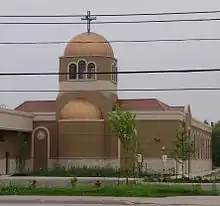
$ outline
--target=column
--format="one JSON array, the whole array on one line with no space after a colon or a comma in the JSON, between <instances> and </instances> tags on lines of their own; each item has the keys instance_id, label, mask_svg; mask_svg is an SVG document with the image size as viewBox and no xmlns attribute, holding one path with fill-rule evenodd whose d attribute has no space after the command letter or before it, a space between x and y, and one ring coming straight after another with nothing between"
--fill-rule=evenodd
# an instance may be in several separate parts
<instances>
[{"instance_id":1,"label":"column","mask_svg":"<svg viewBox=\"0 0 220 206\"><path fill-rule=\"evenodd\" d=\"M211 142L210 136L209 139L209 159L213 158L212 157L212 153Z\"/></svg>"},{"instance_id":2,"label":"column","mask_svg":"<svg viewBox=\"0 0 220 206\"><path fill-rule=\"evenodd\" d=\"M207 136L207 159L209 159L209 140Z\"/></svg>"},{"instance_id":3,"label":"column","mask_svg":"<svg viewBox=\"0 0 220 206\"><path fill-rule=\"evenodd\" d=\"M205 159L205 138L202 133L203 141L203 159Z\"/></svg>"},{"instance_id":4,"label":"column","mask_svg":"<svg viewBox=\"0 0 220 206\"><path fill-rule=\"evenodd\" d=\"M201 147L200 145L201 149L200 147L201 157L202 160L203 158L204 153L203 144L203 138L200 132Z\"/></svg>"},{"instance_id":5,"label":"column","mask_svg":"<svg viewBox=\"0 0 220 206\"><path fill-rule=\"evenodd\" d=\"M197 159L200 159L200 140L198 134L196 135L197 143Z\"/></svg>"},{"instance_id":6,"label":"column","mask_svg":"<svg viewBox=\"0 0 220 206\"><path fill-rule=\"evenodd\" d=\"M194 132L193 134L193 141L194 149L194 153L193 158L196 159L196 136Z\"/></svg>"}]
</instances>

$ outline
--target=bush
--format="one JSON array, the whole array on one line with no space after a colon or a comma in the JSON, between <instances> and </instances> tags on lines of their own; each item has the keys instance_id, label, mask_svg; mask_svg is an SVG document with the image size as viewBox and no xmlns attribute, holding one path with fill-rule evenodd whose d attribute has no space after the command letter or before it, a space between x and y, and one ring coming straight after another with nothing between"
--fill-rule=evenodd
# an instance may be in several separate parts
<instances>
[{"instance_id":1,"label":"bush","mask_svg":"<svg viewBox=\"0 0 220 206\"><path fill-rule=\"evenodd\" d=\"M121 170L120 172L119 170L109 167L86 167L88 166L79 167L73 166L69 168L66 168L61 166L57 166L51 169L36 171L33 172L21 173L14 174L13 176L47 176L66 177L74 177L72 176L79 177L119 177L117 176L123 177L125 176L125 172ZM130 177L134 176L134 175L131 171L129 175Z\"/></svg>"},{"instance_id":2,"label":"bush","mask_svg":"<svg viewBox=\"0 0 220 206\"><path fill-rule=\"evenodd\" d=\"M45 170L41 170L32 172L20 173L13 174L12 176L37 176L66 177L74 177L72 176L79 177L126 177L126 173L124 170L112 168L110 167L97 167L99 166L93 167L89 167L85 166L81 167L73 166L68 168L61 166L56 166L56 167L49 169ZM148 171L141 172L141 174L138 172L128 171L128 176L131 177L144 177L149 178L149 180L155 181L160 178L161 178L161 173L151 170L146 170ZM168 178L171 174L164 174L163 176Z\"/></svg>"}]
</instances>

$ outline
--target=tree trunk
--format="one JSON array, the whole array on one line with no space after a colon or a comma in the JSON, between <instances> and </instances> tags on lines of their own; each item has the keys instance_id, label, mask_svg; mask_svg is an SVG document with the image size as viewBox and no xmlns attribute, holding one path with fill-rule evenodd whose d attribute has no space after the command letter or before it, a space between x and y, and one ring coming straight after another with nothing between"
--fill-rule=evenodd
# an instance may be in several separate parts
<instances>
[{"instance_id":1,"label":"tree trunk","mask_svg":"<svg viewBox=\"0 0 220 206\"><path fill-rule=\"evenodd\" d=\"M184 161L182 161L181 164L182 174L182 178L184 178Z\"/></svg>"},{"instance_id":2,"label":"tree trunk","mask_svg":"<svg viewBox=\"0 0 220 206\"><path fill-rule=\"evenodd\" d=\"M126 180L126 184L128 184L129 183L128 178L128 148L126 148L125 151L125 170Z\"/></svg>"}]
</instances>

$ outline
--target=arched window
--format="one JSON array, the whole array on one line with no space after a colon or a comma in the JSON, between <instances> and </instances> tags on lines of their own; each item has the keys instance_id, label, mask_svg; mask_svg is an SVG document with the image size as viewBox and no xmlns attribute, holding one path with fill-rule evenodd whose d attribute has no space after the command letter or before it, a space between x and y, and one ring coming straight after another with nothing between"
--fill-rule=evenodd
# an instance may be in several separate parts
<instances>
[{"instance_id":1,"label":"arched window","mask_svg":"<svg viewBox=\"0 0 220 206\"><path fill-rule=\"evenodd\" d=\"M90 62L87 67L87 73L88 71L87 78L88 79L94 79L92 80L96 79L96 73L95 75L96 69L96 67L94 63Z\"/></svg>"},{"instance_id":2,"label":"arched window","mask_svg":"<svg viewBox=\"0 0 220 206\"><path fill-rule=\"evenodd\" d=\"M69 79L72 80L73 79L77 79L77 65L75 63L71 63L69 66L69 72L68 76L69 74Z\"/></svg>"},{"instance_id":3,"label":"arched window","mask_svg":"<svg viewBox=\"0 0 220 206\"><path fill-rule=\"evenodd\" d=\"M84 74L86 71L86 62L84 60L80 60L78 63L78 79L86 79L86 74Z\"/></svg>"}]
</instances>

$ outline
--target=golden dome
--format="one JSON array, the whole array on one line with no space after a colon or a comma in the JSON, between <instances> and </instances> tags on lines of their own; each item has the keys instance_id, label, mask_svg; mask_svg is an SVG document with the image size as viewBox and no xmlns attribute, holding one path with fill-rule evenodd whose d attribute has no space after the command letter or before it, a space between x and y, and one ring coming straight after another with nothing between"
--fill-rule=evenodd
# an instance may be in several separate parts
<instances>
[{"instance_id":1,"label":"golden dome","mask_svg":"<svg viewBox=\"0 0 220 206\"><path fill-rule=\"evenodd\" d=\"M114 54L113 50L111 46L106 39L102 36L96 33L92 33L92 32L89 33L85 32L87 33L82 33L72 38L66 47L64 52L64 56L67 57L74 57L93 56L110 57L114 58ZM73 43L75 42L83 42L81 43ZM91 43L85 43L87 42L93 42ZM107 42L105 43L99 43L101 42Z\"/></svg>"},{"instance_id":2,"label":"golden dome","mask_svg":"<svg viewBox=\"0 0 220 206\"><path fill-rule=\"evenodd\" d=\"M92 104L89 102L81 100L75 100L67 103L61 111L60 118L63 119L98 119L102 119L102 117L100 109L96 106Z\"/></svg>"}]
</instances>

